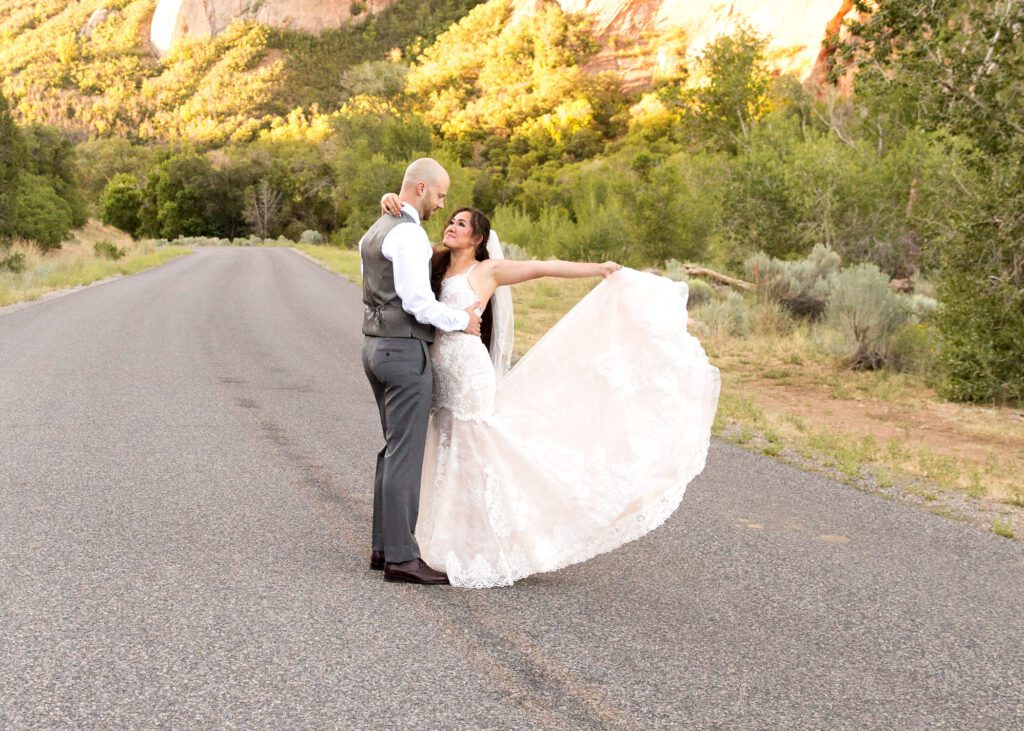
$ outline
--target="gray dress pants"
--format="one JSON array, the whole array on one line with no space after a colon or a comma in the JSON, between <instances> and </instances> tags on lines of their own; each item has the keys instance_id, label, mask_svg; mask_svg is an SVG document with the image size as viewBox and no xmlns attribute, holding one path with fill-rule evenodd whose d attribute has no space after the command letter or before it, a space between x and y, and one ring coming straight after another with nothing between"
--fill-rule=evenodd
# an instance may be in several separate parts
<instances>
[{"instance_id":1,"label":"gray dress pants","mask_svg":"<svg viewBox=\"0 0 1024 731\"><path fill-rule=\"evenodd\" d=\"M372 534L372 550L384 552L388 563L400 563L419 558L420 552L414 535L418 514L422 467L432 391L432 372L426 342L415 338L398 338L365 336L363 352L363 365L378 405L385 442L377 457L374 491Z\"/></svg>"}]
</instances>

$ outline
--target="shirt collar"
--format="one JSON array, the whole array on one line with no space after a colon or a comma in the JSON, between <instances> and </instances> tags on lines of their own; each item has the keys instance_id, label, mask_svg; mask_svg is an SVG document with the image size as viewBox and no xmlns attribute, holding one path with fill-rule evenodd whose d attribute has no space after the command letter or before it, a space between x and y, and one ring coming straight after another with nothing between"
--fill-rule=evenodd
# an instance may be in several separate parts
<instances>
[{"instance_id":1,"label":"shirt collar","mask_svg":"<svg viewBox=\"0 0 1024 731\"><path fill-rule=\"evenodd\" d=\"M415 222L418 224L420 223L420 217L418 211L412 206L408 203L402 201L401 206L402 210L412 216Z\"/></svg>"}]
</instances>

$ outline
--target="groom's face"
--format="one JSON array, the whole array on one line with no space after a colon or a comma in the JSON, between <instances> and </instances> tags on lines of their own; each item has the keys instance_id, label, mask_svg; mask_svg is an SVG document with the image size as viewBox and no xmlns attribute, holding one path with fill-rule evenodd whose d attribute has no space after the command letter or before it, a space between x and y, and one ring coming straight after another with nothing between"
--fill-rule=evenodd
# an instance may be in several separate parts
<instances>
[{"instance_id":1,"label":"groom's face","mask_svg":"<svg viewBox=\"0 0 1024 731\"><path fill-rule=\"evenodd\" d=\"M425 221L429 219L436 211L443 209L446 197L450 183L450 179L445 175L436 182L425 184L426 188L421 204L421 219Z\"/></svg>"}]
</instances>

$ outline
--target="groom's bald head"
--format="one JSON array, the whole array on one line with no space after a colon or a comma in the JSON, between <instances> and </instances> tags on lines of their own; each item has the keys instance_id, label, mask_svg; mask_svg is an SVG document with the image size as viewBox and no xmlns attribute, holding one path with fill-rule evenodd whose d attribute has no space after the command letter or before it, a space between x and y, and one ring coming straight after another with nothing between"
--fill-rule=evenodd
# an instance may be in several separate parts
<instances>
[{"instance_id":1,"label":"groom's bald head","mask_svg":"<svg viewBox=\"0 0 1024 731\"><path fill-rule=\"evenodd\" d=\"M400 199L414 206L418 211L422 220L427 220L437 210L443 208L446 194L450 185L450 178L445 169L436 161L430 158L420 158L411 163L406 170L402 185Z\"/></svg>"}]
</instances>

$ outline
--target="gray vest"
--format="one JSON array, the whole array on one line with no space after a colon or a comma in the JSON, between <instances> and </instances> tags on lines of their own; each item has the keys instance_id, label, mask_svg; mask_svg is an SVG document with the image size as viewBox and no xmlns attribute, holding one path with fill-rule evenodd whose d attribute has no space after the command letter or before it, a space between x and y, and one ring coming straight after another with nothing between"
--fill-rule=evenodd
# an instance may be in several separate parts
<instances>
[{"instance_id":1,"label":"gray vest","mask_svg":"<svg viewBox=\"0 0 1024 731\"><path fill-rule=\"evenodd\" d=\"M382 254L382 248L386 235L401 223L416 221L408 214L404 212L399 218L385 214L369 229L362 239L361 254L363 269L363 301L365 306L362 331L364 335L379 337L413 337L431 343L434 338L434 327L417 322L414 317L403 310L401 301L395 290L393 263Z\"/></svg>"}]
</instances>

